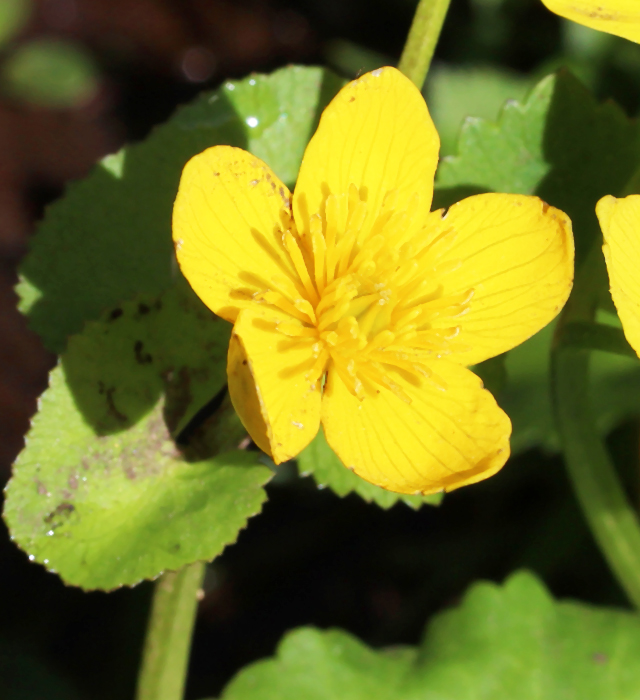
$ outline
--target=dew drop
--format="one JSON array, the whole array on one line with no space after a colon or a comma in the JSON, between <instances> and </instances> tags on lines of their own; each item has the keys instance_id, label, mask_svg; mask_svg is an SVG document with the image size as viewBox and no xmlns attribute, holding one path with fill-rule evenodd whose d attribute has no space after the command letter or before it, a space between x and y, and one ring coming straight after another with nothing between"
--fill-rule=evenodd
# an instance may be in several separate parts
<instances>
[{"instance_id":1,"label":"dew drop","mask_svg":"<svg viewBox=\"0 0 640 700\"><path fill-rule=\"evenodd\" d=\"M48 559L44 559L43 562L46 566L49 562L49 560Z\"/></svg>"},{"instance_id":2,"label":"dew drop","mask_svg":"<svg viewBox=\"0 0 640 700\"><path fill-rule=\"evenodd\" d=\"M235 85L232 83L229 82L225 84L225 88L229 91L231 91L235 90Z\"/></svg>"},{"instance_id":3,"label":"dew drop","mask_svg":"<svg viewBox=\"0 0 640 700\"><path fill-rule=\"evenodd\" d=\"M29 558L29 561L33 562L35 560L35 556L33 555L29 555L28 560Z\"/></svg>"},{"instance_id":4,"label":"dew drop","mask_svg":"<svg viewBox=\"0 0 640 700\"><path fill-rule=\"evenodd\" d=\"M54 535L54 531L53 530L49 530L46 534L48 536L52 536Z\"/></svg>"},{"instance_id":5,"label":"dew drop","mask_svg":"<svg viewBox=\"0 0 640 700\"><path fill-rule=\"evenodd\" d=\"M254 116L251 116L246 119L246 123L250 128L254 128L258 126L259 122L258 118Z\"/></svg>"},{"instance_id":6,"label":"dew drop","mask_svg":"<svg viewBox=\"0 0 640 700\"><path fill-rule=\"evenodd\" d=\"M249 85L254 86L256 84L256 80L254 79L250 79L249 81Z\"/></svg>"}]
</instances>

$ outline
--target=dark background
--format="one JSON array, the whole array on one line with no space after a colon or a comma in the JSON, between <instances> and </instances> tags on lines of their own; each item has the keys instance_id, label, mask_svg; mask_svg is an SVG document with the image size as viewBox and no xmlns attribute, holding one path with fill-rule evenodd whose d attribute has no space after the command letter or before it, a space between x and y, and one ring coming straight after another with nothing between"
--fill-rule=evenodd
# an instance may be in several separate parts
<instances>
[{"instance_id":1,"label":"dark background","mask_svg":"<svg viewBox=\"0 0 640 700\"><path fill-rule=\"evenodd\" d=\"M15 308L16 269L46 204L62 194L66 182L86 175L94 161L127 141L140 139L198 91L216 87L221 80L292 63L327 63L346 76L398 59L414 9L412 0L255 0L35 0L21 30L0 48L0 487L5 483L55 359L46 353ZM402 503L386 512L353 496L342 499L286 472L268 487L270 500L238 540L209 569L196 627L187 698L214 697L240 667L272 652L285 630L304 624L343 627L375 646L417 642L428 616L456 602L470 583L480 577L500 581L515 568L528 567L541 575L554 594L603 604L626 605L585 527L558 457L533 451L513 459L497 477L447 496L442 506L414 512ZM151 583L109 594L80 592L27 560L0 525L0 699L132 699ZM452 0L433 71L478 66L505 73L518 91L559 65L569 65L601 98L614 97L633 115L639 107L640 54L626 42L579 31L547 12L540 0ZM83 89L59 102L28 87L19 91L7 75L13 57L28 44L52 37L75 50L86 68ZM638 431L635 423L622 426L611 436L611 446L625 467L630 496L638 503ZM440 126L454 134L460 120L446 124L447 112L443 107Z\"/></svg>"}]
</instances>

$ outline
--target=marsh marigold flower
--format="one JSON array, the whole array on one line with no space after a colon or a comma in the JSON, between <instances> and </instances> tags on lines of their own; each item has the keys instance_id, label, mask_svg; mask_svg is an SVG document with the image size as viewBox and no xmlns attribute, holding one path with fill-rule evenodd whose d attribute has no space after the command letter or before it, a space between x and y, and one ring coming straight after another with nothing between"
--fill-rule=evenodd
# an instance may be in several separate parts
<instances>
[{"instance_id":1,"label":"marsh marigold flower","mask_svg":"<svg viewBox=\"0 0 640 700\"><path fill-rule=\"evenodd\" d=\"M440 141L420 92L397 69L383 68L365 75L344 87L324 111L318 129L307 147L293 195L264 162L241 149L218 145L196 156L185 166L174 208L173 228L178 260L190 284L211 310L234 324L228 355L228 378L231 400L253 440L278 463L296 456L314 438L322 422L327 440L345 465L370 482L401 493L434 493L485 479L503 466L509 454L510 421L475 374L465 368L514 347L548 323L566 301L572 281L573 245L569 218L532 196L488 194L471 197L444 211L430 211Z\"/></svg>"},{"instance_id":2,"label":"marsh marigold flower","mask_svg":"<svg viewBox=\"0 0 640 700\"><path fill-rule=\"evenodd\" d=\"M622 37L640 44L640 0L542 0L548 9L557 14L568 19L596 30Z\"/></svg>"},{"instance_id":3,"label":"marsh marigold flower","mask_svg":"<svg viewBox=\"0 0 640 700\"><path fill-rule=\"evenodd\" d=\"M631 195L620 200L608 195L597 203L596 211L604 237L603 249L609 276L612 297L620 318L626 338L635 351L640 354L640 195Z\"/></svg>"}]
</instances>

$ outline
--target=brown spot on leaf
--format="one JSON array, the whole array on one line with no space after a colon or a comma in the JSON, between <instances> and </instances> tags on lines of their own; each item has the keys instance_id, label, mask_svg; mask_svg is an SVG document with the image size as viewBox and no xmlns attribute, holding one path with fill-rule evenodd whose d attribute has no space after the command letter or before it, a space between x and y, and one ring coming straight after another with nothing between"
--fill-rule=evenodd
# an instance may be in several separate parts
<instances>
[{"instance_id":1,"label":"brown spot on leaf","mask_svg":"<svg viewBox=\"0 0 640 700\"><path fill-rule=\"evenodd\" d=\"M117 319L123 315L123 311L121 308L117 308L113 310L109 316L109 321L113 321Z\"/></svg>"},{"instance_id":2,"label":"brown spot on leaf","mask_svg":"<svg viewBox=\"0 0 640 700\"><path fill-rule=\"evenodd\" d=\"M134 480L157 474L167 457L177 459L181 456L171 437L164 419L160 404L155 410L147 425L146 432L140 440L126 447L120 454L120 463L127 478Z\"/></svg>"},{"instance_id":3,"label":"brown spot on leaf","mask_svg":"<svg viewBox=\"0 0 640 700\"><path fill-rule=\"evenodd\" d=\"M36 479L35 482L37 486L37 494L45 496L50 495L46 487L40 480Z\"/></svg>"},{"instance_id":4,"label":"brown spot on leaf","mask_svg":"<svg viewBox=\"0 0 640 700\"><path fill-rule=\"evenodd\" d=\"M60 504L50 513L44 518L44 522L51 528L56 528L63 524L75 510L75 506L70 503L64 502Z\"/></svg>"},{"instance_id":5,"label":"brown spot on leaf","mask_svg":"<svg viewBox=\"0 0 640 700\"><path fill-rule=\"evenodd\" d=\"M151 310L149 306L141 302L138 306L138 312L140 315L144 315L148 314Z\"/></svg>"},{"instance_id":6,"label":"brown spot on leaf","mask_svg":"<svg viewBox=\"0 0 640 700\"><path fill-rule=\"evenodd\" d=\"M134 346L134 352L136 361L140 364L148 364L152 363L153 359L150 353L143 352L143 348L144 346L142 341L138 340Z\"/></svg>"}]
</instances>

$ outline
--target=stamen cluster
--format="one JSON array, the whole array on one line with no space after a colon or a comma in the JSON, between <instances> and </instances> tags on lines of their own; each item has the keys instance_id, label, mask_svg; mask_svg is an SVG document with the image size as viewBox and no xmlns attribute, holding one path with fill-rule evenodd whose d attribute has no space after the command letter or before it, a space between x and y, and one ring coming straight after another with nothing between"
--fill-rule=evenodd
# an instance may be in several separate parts
<instances>
[{"instance_id":1,"label":"stamen cluster","mask_svg":"<svg viewBox=\"0 0 640 700\"><path fill-rule=\"evenodd\" d=\"M455 340L460 330L455 320L468 311L474 289L455 294L444 295L442 279L460 265L460 261L441 261L455 240L455 231L443 227L431 232L414 221L418 200L417 194L406 209L397 209L397 191L387 193L376 219L367 226L367 203L353 183L346 194L328 194L323 212L311 216L309 234L300 236L290 218L282 236L282 243L292 268L286 278L272 279L269 287L257 293L254 298L285 312L296 320L277 322L276 328L292 341L310 344L312 363L306 375L312 385L321 382L330 362L352 393L360 399L386 388L410 404L410 399L392 378L389 369L394 368L412 381L423 377L443 389L447 387L432 369L433 360L462 348Z\"/></svg>"}]
</instances>

